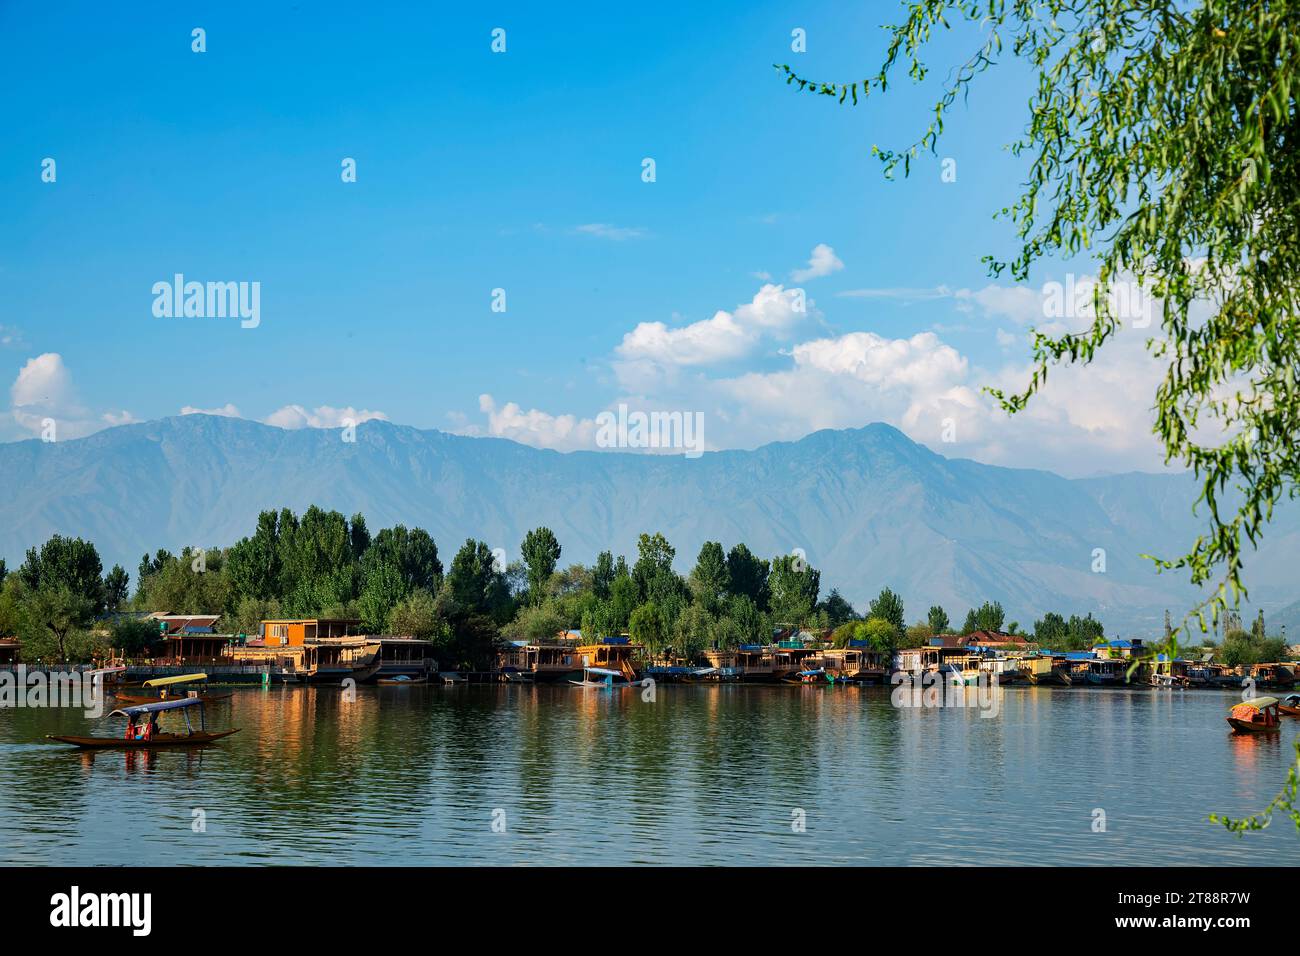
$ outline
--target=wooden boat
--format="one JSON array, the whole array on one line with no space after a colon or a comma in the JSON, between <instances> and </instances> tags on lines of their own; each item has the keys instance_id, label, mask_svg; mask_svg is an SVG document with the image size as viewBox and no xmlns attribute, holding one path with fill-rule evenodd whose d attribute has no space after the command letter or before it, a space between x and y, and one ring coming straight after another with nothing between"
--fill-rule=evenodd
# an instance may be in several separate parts
<instances>
[{"instance_id":1,"label":"wooden boat","mask_svg":"<svg viewBox=\"0 0 1300 956\"><path fill-rule=\"evenodd\" d=\"M1290 694L1278 704L1278 709L1281 714L1296 717L1300 717L1300 694Z\"/></svg>"},{"instance_id":2,"label":"wooden boat","mask_svg":"<svg viewBox=\"0 0 1300 956\"><path fill-rule=\"evenodd\" d=\"M1279 703L1275 697L1261 697L1244 701L1234 706L1230 714L1226 719L1236 733L1254 734L1276 732L1280 730Z\"/></svg>"},{"instance_id":3,"label":"wooden boat","mask_svg":"<svg viewBox=\"0 0 1300 956\"><path fill-rule=\"evenodd\" d=\"M797 673L781 678L784 683L800 685L833 685L837 679L823 668L801 670Z\"/></svg>"},{"instance_id":4,"label":"wooden boat","mask_svg":"<svg viewBox=\"0 0 1300 956\"><path fill-rule=\"evenodd\" d=\"M203 715L203 702L197 698L182 698L173 700L160 701L114 710L109 716L126 716L128 723L123 737L99 737L47 735L48 739L87 749L152 749L182 746L199 746L206 745L238 732L238 728L225 731L207 732ZM167 711L179 711L185 720L185 733L164 732L157 729L158 715ZM201 720L199 729L193 729L189 713L196 707Z\"/></svg>"},{"instance_id":5,"label":"wooden boat","mask_svg":"<svg viewBox=\"0 0 1300 956\"><path fill-rule=\"evenodd\" d=\"M412 677L408 675L396 675L392 677L377 679L376 684L384 686L407 686L418 685L427 683L427 677Z\"/></svg>"},{"instance_id":6,"label":"wooden boat","mask_svg":"<svg viewBox=\"0 0 1300 956\"><path fill-rule=\"evenodd\" d=\"M189 690L185 685L209 680L205 672L195 674L179 675L148 680L141 685L141 689L159 689L158 695L128 693L118 690L114 696L120 702L127 705L139 705L174 699L197 699L207 702L226 700L231 698L233 694L208 694Z\"/></svg>"},{"instance_id":7,"label":"wooden boat","mask_svg":"<svg viewBox=\"0 0 1300 956\"><path fill-rule=\"evenodd\" d=\"M635 686L626 680L622 672L606 668L594 667L583 667L583 677L581 681L570 680L569 684L586 688L611 689ZM593 674L602 679L596 680L590 679Z\"/></svg>"}]
</instances>

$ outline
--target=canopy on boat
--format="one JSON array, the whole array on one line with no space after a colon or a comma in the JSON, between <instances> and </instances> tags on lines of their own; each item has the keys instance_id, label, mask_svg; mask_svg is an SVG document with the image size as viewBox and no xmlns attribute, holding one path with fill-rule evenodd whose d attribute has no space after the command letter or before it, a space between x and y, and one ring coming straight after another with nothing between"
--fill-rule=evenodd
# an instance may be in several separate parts
<instances>
[{"instance_id":1,"label":"canopy on boat","mask_svg":"<svg viewBox=\"0 0 1300 956\"><path fill-rule=\"evenodd\" d=\"M207 680L208 676L204 673L196 673L198 674L181 675L169 677L157 678L145 681L142 686L149 687L159 687L179 684L197 681Z\"/></svg>"},{"instance_id":2,"label":"canopy on boat","mask_svg":"<svg viewBox=\"0 0 1300 956\"><path fill-rule=\"evenodd\" d=\"M167 710L195 706L202 706L203 702L200 698L181 698L177 699L161 701L127 707L113 711L109 716L123 716L130 717Z\"/></svg>"},{"instance_id":3,"label":"canopy on boat","mask_svg":"<svg viewBox=\"0 0 1300 956\"><path fill-rule=\"evenodd\" d=\"M609 676L619 677L623 676L621 672L615 670L593 667L584 668L588 673Z\"/></svg>"},{"instance_id":4,"label":"canopy on boat","mask_svg":"<svg viewBox=\"0 0 1300 956\"><path fill-rule=\"evenodd\" d=\"M1290 706L1300 705L1300 694L1292 694L1283 699Z\"/></svg>"},{"instance_id":5,"label":"canopy on boat","mask_svg":"<svg viewBox=\"0 0 1300 956\"><path fill-rule=\"evenodd\" d=\"M1247 706L1258 710L1277 705L1279 702L1275 697L1261 697L1243 701L1237 706Z\"/></svg>"}]
</instances>

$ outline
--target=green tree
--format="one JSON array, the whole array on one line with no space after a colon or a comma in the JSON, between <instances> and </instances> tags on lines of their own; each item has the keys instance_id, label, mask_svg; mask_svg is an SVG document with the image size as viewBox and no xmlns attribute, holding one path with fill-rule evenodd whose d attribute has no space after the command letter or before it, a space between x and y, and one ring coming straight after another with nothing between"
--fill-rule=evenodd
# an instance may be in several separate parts
<instances>
[{"instance_id":1,"label":"green tree","mask_svg":"<svg viewBox=\"0 0 1300 956\"><path fill-rule=\"evenodd\" d=\"M736 640L736 644L767 643L771 634L770 623L751 597L746 594L734 594L727 603L726 618L735 624L735 629L727 629L726 636Z\"/></svg>"},{"instance_id":2,"label":"green tree","mask_svg":"<svg viewBox=\"0 0 1300 956\"><path fill-rule=\"evenodd\" d=\"M847 622L855 621L858 616L854 608L834 587L819 607L826 615L828 626L835 627Z\"/></svg>"},{"instance_id":3,"label":"green tree","mask_svg":"<svg viewBox=\"0 0 1300 956\"><path fill-rule=\"evenodd\" d=\"M89 603L92 614L103 613L105 600L101 561L94 544L79 538L70 538L55 534L38 550L34 548L28 549L24 563L17 572L31 590L38 591L67 591Z\"/></svg>"},{"instance_id":4,"label":"green tree","mask_svg":"<svg viewBox=\"0 0 1300 956\"><path fill-rule=\"evenodd\" d=\"M428 590L417 588L396 604L392 609L389 616L389 632L396 635L409 636L425 640L432 639L442 633L444 625L438 614L435 600Z\"/></svg>"},{"instance_id":5,"label":"green tree","mask_svg":"<svg viewBox=\"0 0 1300 956\"><path fill-rule=\"evenodd\" d=\"M672 640L672 646L675 653L689 662L697 660L706 648L713 646L717 627L716 618L705 608L697 603L684 609L675 622Z\"/></svg>"},{"instance_id":6,"label":"green tree","mask_svg":"<svg viewBox=\"0 0 1300 956\"><path fill-rule=\"evenodd\" d=\"M544 586L554 572L561 554L561 547L553 532L549 528L540 527L527 533L521 545L521 553L527 568L528 591L530 603L534 605L540 604L544 597Z\"/></svg>"},{"instance_id":7,"label":"green tree","mask_svg":"<svg viewBox=\"0 0 1300 956\"><path fill-rule=\"evenodd\" d=\"M806 624L816 606L820 583L820 572L814 568L804 559L795 555L783 555L772 559L768 582L771 610L778 623L799 626Z\"/></svg>"},{"instance_id":8,"label":"green tree","mask_svg":"<svg viewBox=\"0 0 1300 956\"><path fill-rule=\"evenodd\" d=\"M25 625L21 634L25 648L37 649L38 656L45 656L41 649L49 646L60 662L70 662L69 640L72 635L88 626L97 611L92 600L66 586L55 586L34 590L26 604Z\"/></svg>"},{"instance_id":9,"label":"green tree","mask_svg":"<svg viewBox=\"0 0 1300 956\"><path fill-rule=\"evenodd\" d=\"M485 542L468 539L454 557L445 581L445 588L453 603L452 615L461 619L475 614L503 623L510 617L510 601L503 571L496 566L495 556Z\"/></svg>"},{"instance_id":10,"label":"green tree","mask_svg":"<svg viewBox=\"0 0 1300 956\"><path fill-rule=\"evenodd\" d=\"M124 607L129 597L129 575L120 565L115 564L105 576L103 585L105 606L106 610L117 610ZM0 576L0 582L4 578Z\"/></svg>"},{"instance_id":11,"label":"green tree","mask_svg":"<svg viewBox=\"0 0 1300 956\"><path fill-rule=\"evenodd\" d=\"M688 585L694 600L711 615L717 613L723 605L730 593L731 582L725 554L720 543L716 542L706 541L701 548L695 565L688 579Z\"/></svg>"},{"instance_id":12,"label":"green tree","mask_svg":"<svg viewBox=\"0 0 1300 956\"><path fill-rule=\"evenodd\" d=\"M886 620L894 627L897 637L901 639L906 631L904 606L901 597L886 586L870 603L867 617Z\"/></svg>"},{"instance_id":13,"label":"green tree","mask_svg":"<svg viewBox=\"0 0 1300 956\"><path fill-rule=\"evenodd\" d=\"M1005 614L1001 604L995 601L991 602L987 601L978 608L969 611L963 626L963 634L969 634L979 630L992 631L1001 631L1003 626Z\"/></svg>"},{"instance_id":14,"label":"green tree","mask_svg":"<svg viewBox=\"0 0 1300 956\"><path fill-rule=\"evenodd\" d=\"M601 551L598 556L592 571L592 591L597 598L604 600L609 599L615 575L615 566L612 553L608 551Z\"/></svg>"},{"instance_id":15,"label":"green tree","mask_svg":"<svg viewBox=\"0 0 1300 956\"><path fill-rule=\"evenodd\" d=\"M540 605L521 608L514 619L503 630L504 635L512 640L524 640L530 643L552 642L560 632L568 628L570 624L555 603L549 601Z\"/></svg>"},{"instance_id":16,"label":"green tree","mask_svg":"<svg viewBox=\"0 0 1300 956\"><path fill-rule=\"evenodd\" d=\"M919 621L906 629L903 642L900 646L913 647L921 647L929 645L930 641L936 634L927 622Z\"/></svg>"},{"instance_id":17,"label":"green tree","mask_svg":"<svg viewBox=\"0 0 1300 956\"><path fill-rule=\"evenodd\" d=\"M278 599L283 593L281 578L280 513L268 510L260 512L254 534L239 541L229 549L227 569L232 599L236 605L245 598L260 600ZM152 561L146 556L141 565L140 578L159 568L161 561Z\"/></svg>"},{"instance_id":18,"label":"green tree","mask_svg":"<svg viewBox=\"0 0 1300 956\"><path fill-rule=\"evenodd\" d=\"M949 618L945 610L939 605L930 606L927 616L927 622L931 629L933 634L940 634L947 633L950 627L950 623Z\"/></svg>"},{"instance_id":19,"label":"green tree","mask_svg":"<svg viewBox=\"0 0 1300 956\"><path fill-rule=\"evenodd\" d=\"M761 611L766 612L769 607L769 581L770 566L768 562L753 555L745 544L739 543L730 550L727 557L728 574L733 594L746 596Z\"/></svg>"},{"instance_id":20,"label":"green tree","mask_svg":"<svg viewBox=\"0 0 1300 956\"><path fill-rule=\"evenodd\" d=\"M111 647L121 650L126 658L141 658L155 656L160 650L164 642L158 622L136 618L120 618L113 623L110 629L109 643Z\"/></svg>"},{"instance_id":21,"label":"green tree","mask_svg":"<svg viewBox=\"0 0 1300 956\"><path fill-rule=\"evenodd\" d=\"M879 617L870 617L859 625L857 639L866 641L871 649L889 658L900 647L902 635L892 621Z\"/></svg>"},{"instance_id":22,"label":"green tree","mask_svg":"<svg viewBox=\"0 0 1300 956\"><path fill-rule=\"evenodd\" d=\"M651 656L658 656L666 648L668 630L663 618L653 603L647 603L638 607L632 612L629 623L629 630L632 641L643 646Z\"/></svg>"},{"instance_id":23,"label":"green tree","mask_svg":"<svg viewBox=\"0 0 1300 956\"><path fill-rule=\"evenodd\" d=\"M1300 394L1295 377L1300 362L1300 154L1295 145L1300 45L1295 42L1297 0L1243 3L1226 0L1080 0L1070 3L993 0L911 0L902 21L890 28L887 53L878 71L862 80L839 83L811 80L779 67L797 89L856 104L871 91L884 92L901 59L915 81L928 75L921 55L934 34L964 18L976 51L951 74L919 140L900 150L874 148L889 176L901 166L905 176L923 151L934 153L949 110L1006 49L1035 74L1024 134L1010 146L1013 156L1029 158L1023 193L1002 212L1014 223L1020 247L1009 261L986 257L991 273L1024 282L1043 261L1081 257L1098 273L1085 330L1033 334L1034 371L1020 394L989 389L1009 413L1023 411L1056 364L1088 364L1137 312L1116 301L1129 281L1159 300L1160 329L1147 344L1167 369L1155 396L1155 427L1168 461L1182 463L1200 479L1207 526L1181 557L1153 559L1160 569L1186 569L1193 584L1210 586L1210 599L1194 611L1204 631L1206 610L1215 620L1245 595L1243 553L1257 544L1279 501L1300 491Z\"/></svg>"}]
</instances>

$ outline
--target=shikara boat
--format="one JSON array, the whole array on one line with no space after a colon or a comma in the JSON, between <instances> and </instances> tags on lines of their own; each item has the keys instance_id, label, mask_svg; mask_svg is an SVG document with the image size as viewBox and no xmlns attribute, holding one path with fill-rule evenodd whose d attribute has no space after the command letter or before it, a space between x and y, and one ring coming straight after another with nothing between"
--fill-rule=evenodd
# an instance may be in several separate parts
<instances>
[{"instance_id":1,"label":"shikara boat","mask_svg":"<svg viewBox=\"0 0 1300 956\"><path fill-rule=\"evenodd\" d=\"M388 686L409 686L426 684L428 679L425 677L413 677L408 675L400 674L391 677L381 678L376 681L377 685Z\"/></svg>"},{"instance_id":2,"label":"shikara boat","mask_svg":"<svg viewBox=\"0 0 1300 956\"><path fill-rule=\"evenodd\" d=\"M151 679L144 682L141 687L145 689L158 689L158 695L127 693L119 690L114 696L120 702L127 705L139 705L174 699L196 699L206 702L212 702L230 699L233 695L229 693L216 695L193 691L184 685L208 681L208 676L204 673L191 674Z\"/></svg>"},{"instance_id":3,"label":"shikara boat","mask_svg":"<svg viewBox=\"0 0 1300 956\"><path fill-rule=\"evenodd\" d=\"M803 670L782 678L783 683L802 685L814 685L833 684L836 679L823 668Z\"/></svg>"},{"instance_id":4,"label":"shikara boat","mask_svg":"<svg viewBox=\"0 0 1300 956\"><path fill-rule=\"evenodd\" d=\"M1234 706L1230 714L1226 719L1236 733L1253 734L1276 732L1280 730L1279 701L1274 697L1261 697L1244 701Z\"/></svg>"},{"instance_id":5,"label":"shikara boat","mask_svg":"<svg viewBox=\"0 0 1300 956\"><path fill-rule=\"evenodd\" d=\"M1295 717L1300 717L1300 694L1290 694L1279 703L1278 707L1279 713Z\"/></svg>"},{"instance_id":6,"label":"shikara boat","mask_svg":"<svg viewBox=\"0 0 1300 956\"><path fill-rule=\"evenodd\" d=\"M183 746L201 746L234 734L238 729L215 732L207 731L203 715L203 701L197 698L182 698L127 707L113 711L109 716L124 716L128 722L123 737L95 737L47 735L49 739L88 749L150 749ZM185 733L164 732L158 729L158 716L166 711L177 711L184 717ZM189 714L196 709L199 716L200 728L194 729Z\"/></svg>"},{"instance_id":7,"label":"shikara boat","mask_svg":"<svg viewBox=\"0 0 1300 956\"><path fill-rule=\"evenodd\" d=\"M606 668L594 667L583 667L583 679L579 681L573 680L568 681L571 685L587 688L610 689L634 686L625 679L623 672ZM593 676L600 679L593 680Z\"/></svg>"}]
</instances>

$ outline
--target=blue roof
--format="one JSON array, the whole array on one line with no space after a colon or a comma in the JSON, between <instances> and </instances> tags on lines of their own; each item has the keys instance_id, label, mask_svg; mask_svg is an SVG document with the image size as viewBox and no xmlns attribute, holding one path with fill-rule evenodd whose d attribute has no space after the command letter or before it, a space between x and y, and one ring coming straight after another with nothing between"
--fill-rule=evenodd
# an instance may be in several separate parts
<instances>
[{"instance_id":1,"label":"blue roof","mask_svg":"<svg viewBox=\"0 0 1300 956\"><path fill-rule=\"evenodd\" d=\"M1134 646L1133 642L1128 640L1122 640L1118 639L1109 641L1099 642L1092 646L1097 647L1130 648Z\"/></svg>"},{"instance_id":2,"label":"blue roof","mask_svg":"<svg viewBox=\"0 0 1300 956\"><path fill-rule=\"evenodd\" d=\"M762 650L762 645L754 644L743 644L738 648L743 651L758 651Z\"/></svg>"},{"instance_id":3,"label":"blue roof","mask_svg":"<svg viewBox=\"0 0 1300 956\"><path fill-rule=\"evenodd\" d=\"M172 700L166 700L123 708L113 711L110 716L120 714L128 717L167 710L195 706L202 706L203 702L200 698L181 698Z\"/></svg>"}]
</instances>

